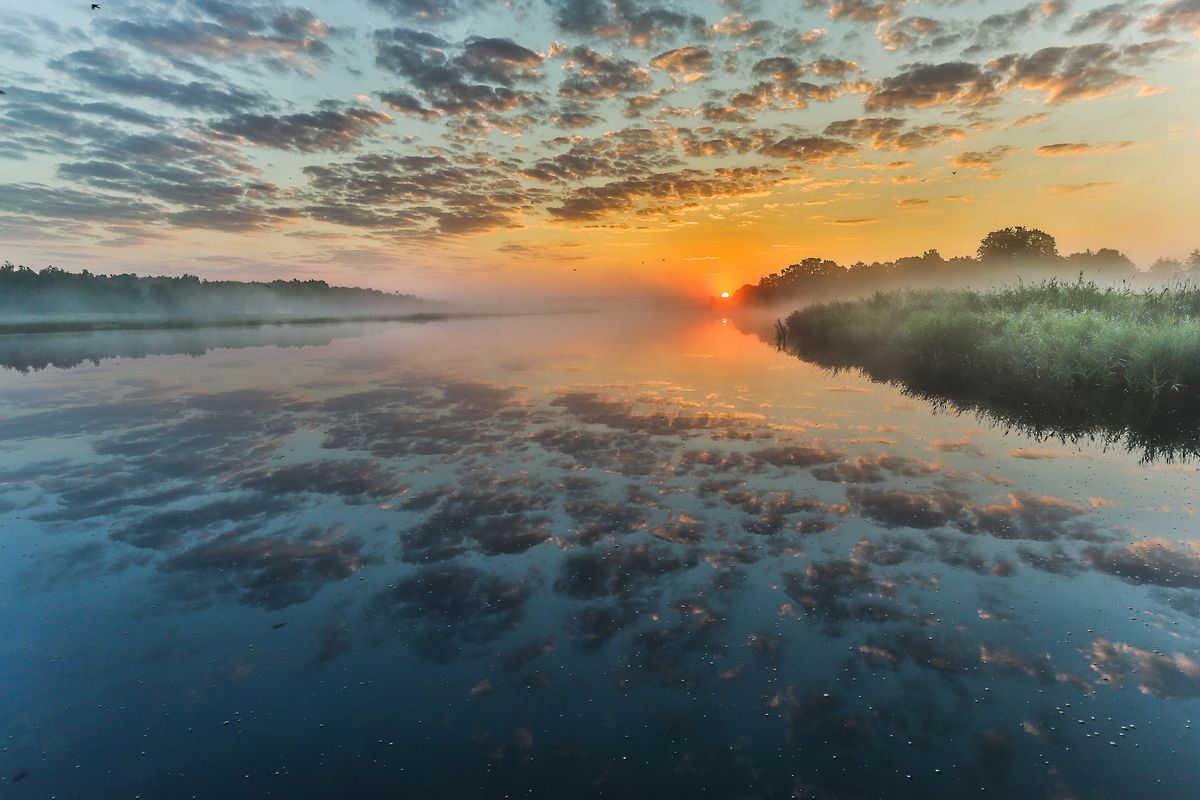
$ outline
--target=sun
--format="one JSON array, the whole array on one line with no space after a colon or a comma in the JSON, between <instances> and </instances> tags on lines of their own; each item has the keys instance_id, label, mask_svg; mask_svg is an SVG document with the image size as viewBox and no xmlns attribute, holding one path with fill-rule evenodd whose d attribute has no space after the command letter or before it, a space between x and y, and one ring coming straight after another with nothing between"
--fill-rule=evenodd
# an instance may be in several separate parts
<instances>
[{"instance_id":1,"label":"sun","mask_svg":"<svg viewBox=\"0 0 1200 800\"><path fill-rule=\"evenodd\" d=\"M730 297L730 293L727 291L723 292L722 292L720 296L724 299L728 299Z\"/></svg>"}]
</instances>

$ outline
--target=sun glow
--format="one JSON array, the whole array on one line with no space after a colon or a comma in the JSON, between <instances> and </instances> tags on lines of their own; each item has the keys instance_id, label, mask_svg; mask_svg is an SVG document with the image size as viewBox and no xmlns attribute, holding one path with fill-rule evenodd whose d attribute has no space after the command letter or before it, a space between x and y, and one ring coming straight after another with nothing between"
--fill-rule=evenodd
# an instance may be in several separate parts
<instances>
[{"instance_id":1,"label":"sun glow","mask_svg":"<svg viewBox=\"0 0 1200 800\"><path fill-rule=\"evenodd\" d=\"M724 299L728 299L730 297L730 293L727 291L723 292L722 292L720 296Z\"/></svg>"}]
</instances>

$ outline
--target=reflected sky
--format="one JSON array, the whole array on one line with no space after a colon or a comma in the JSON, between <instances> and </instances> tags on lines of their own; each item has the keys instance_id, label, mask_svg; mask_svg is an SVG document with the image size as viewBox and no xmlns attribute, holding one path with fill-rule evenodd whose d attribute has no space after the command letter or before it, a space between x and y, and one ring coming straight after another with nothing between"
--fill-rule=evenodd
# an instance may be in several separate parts
<instances>
[{"instance_id":1,"label":"reflected sky","mask_svg":"<svg viewBox=\"0 0 1200 800\"><path fill-rule=\"evenodd\" d=\"M8 625L0 656L7 711L1 765L15 796L404 797L963 797L1190 797L1198 739L1190 723L1200 694L1200 543L1194 533L1195 465L1142 465L1136 456L1085 445L1053 446L932 409L893 388L799 362L716 318L582 315L357 326L276 342L123 343L96 362L79 338L54 341L46 368L0 371L0 600Z\"/></svg>"}]
</instances>

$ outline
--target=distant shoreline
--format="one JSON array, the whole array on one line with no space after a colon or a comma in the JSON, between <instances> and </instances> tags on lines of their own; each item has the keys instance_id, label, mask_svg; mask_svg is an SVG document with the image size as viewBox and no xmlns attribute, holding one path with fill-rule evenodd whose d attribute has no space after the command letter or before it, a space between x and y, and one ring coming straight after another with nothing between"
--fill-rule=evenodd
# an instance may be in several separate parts
<instances>
[{"instance_id":1,"label":"distant shoreline","mask_svg":"<svg viewBox=\"0 0 1200 800\"><path fill-rule=\"evenodd\" d=\"M131 318L80 320L25 320L17 322L0 321L0 336L17 335L119 331L177 330L212 328L248 328L279 325L310 325L373 322L402 322L419 323L504 316L500 312L458 313L441 313L420 312L416 313L336 316L256 317L207 319L201 318L170 319L160 318L141 319Z\"/></svg>"}]
</instances>

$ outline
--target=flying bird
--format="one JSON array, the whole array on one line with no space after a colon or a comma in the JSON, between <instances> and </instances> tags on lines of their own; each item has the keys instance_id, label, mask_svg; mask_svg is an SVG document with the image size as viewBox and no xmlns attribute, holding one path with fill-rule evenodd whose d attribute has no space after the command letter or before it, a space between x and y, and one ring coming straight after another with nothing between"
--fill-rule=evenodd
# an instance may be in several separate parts
<instances>
[{"instance_id":1,"label":"flying bird","mask_svg":"<svg viewBox=\"0 0 1200 800\"><path fill-rule=\"evenodd\" d=\"M94 10L100 10L100 5L95 3L91 3L91 9Z\"/></svg>"}]
</instances>

